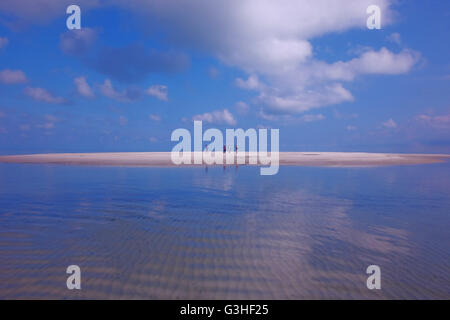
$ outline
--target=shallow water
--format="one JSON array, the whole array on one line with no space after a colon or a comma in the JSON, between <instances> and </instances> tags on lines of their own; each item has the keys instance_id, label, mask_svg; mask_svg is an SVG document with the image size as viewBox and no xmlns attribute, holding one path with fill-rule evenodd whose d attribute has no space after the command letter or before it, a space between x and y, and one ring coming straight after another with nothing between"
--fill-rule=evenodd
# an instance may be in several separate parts
<instances>
[{"instance_id":1,"label":"shallow water","mask_svg":"<svg viewBox=\"0 0 450 320\"><path fill-rule=\"evenodd\" d=\"M260 176L258 167L208 168L139 168L59 166L0 164L0 298L122 298L235 299L408 298L450 299L450 163L433 165L377 168L323 168L281 167L278 176ZM82 273L82 289L70 291L66 286L66 267L73 264L79 265ZM381 266L382 290L368 290L366 286L366 267L373 264Z\"/></svg>"}]
</instances>

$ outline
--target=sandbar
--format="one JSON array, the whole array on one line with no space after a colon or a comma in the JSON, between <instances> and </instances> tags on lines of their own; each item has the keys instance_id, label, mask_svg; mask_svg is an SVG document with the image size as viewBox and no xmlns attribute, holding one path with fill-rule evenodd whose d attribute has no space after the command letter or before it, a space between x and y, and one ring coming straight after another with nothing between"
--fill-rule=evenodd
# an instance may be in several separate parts
<instances>
[{"instance_id":1,"label":"sandbar","mask_svg":"<svg viewBox=\"0 0 450 320\"><path fill-rule=\"evenodd\" d=\"M356 167L379 166L408 165L430 164L443 162L450 160L450 155L444 154L409 154L375 153L335 152L279 152L279 166L313 166L336 167ZM42 154L16 155L0 156L0 163L54 164L69 165L115 166L149 166L147 167L197 166L194 164L188 164L176 165L171 161L171 152L124 152L122 153L64 153ZM245 153L245 163L248 164L249 152ZM256 165L262 165L259 161Z\"/></svg>"}]
</instances>

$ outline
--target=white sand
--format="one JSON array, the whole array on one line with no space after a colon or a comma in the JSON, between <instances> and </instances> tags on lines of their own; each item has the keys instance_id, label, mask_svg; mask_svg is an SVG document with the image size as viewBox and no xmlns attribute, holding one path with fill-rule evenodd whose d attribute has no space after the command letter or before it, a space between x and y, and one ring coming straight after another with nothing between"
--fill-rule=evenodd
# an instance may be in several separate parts
<instances>
[{"instance_id":1,"label":"white sand","mask_svg":"<svg viewBox=\"0 0 450 320\"><path fill-rule=\"evenodd\" d=\"M450 159L450 155L438 154L398 154L376 153L357 153L335 152L279 152L279 165L302 166L335 166L339 167L352 166L368 166L401 165L426 164L442 162ZM98 165L127 166L152 166L159 167L176 166L171 162L171 152L128 152L126 153L78 153L56 154L15 155L7 156L0 156L0 163L27 163L50 164L81 165ZM246 158L248 164L248 152Z\"/></svg>"}]
</instances>

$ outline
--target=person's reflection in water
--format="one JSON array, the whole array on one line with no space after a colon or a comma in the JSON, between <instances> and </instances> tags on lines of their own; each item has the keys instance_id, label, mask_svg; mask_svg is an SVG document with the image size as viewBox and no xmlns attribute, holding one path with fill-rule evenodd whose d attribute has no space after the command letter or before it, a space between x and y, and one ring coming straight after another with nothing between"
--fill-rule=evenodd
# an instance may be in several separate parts
<instances>
[{"instance_id":1,"label":"person's reflection in water","mask_svg":"<svg viewBox=\"0 0 450 320\"><path fill-rule=\"evenodd\" d=\"M208 171L208 166L205 166L205 172L207 175Z\"/></svg>"}]
</instances>

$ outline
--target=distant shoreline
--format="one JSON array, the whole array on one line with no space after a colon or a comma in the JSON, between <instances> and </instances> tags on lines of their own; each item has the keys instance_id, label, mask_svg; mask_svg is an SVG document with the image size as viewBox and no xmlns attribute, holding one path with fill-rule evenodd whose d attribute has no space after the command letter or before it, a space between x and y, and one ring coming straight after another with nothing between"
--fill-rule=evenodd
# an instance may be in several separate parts
<instances>
[{"instance_id":1,"label":"distant shoreline","mask_svg":"<svg viewBox=\"0 0 450 320\"><path fill-rule=\"evenodd\" d=\"M444 162L450 160L450 155L442 154L407 154L373 153L333 152L279 152L279 166L312 166L335 167L354 167L377 166L408 165L430 164ZM175 167L204 166L207 164L188 164L176 165L171 162L171 152L125 152L123 153L67 153L18 155L0 156L0 163L54 164L69 165L119 166ZM246 165L250 165L248 162L249 153L247 151L246 156ZM258 163L257 166L263 165Z\"/></svg>"}]
</instances>

